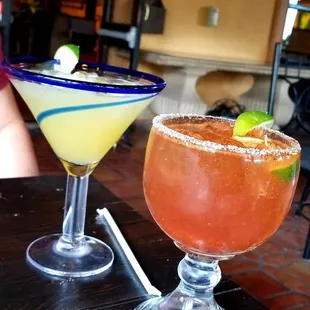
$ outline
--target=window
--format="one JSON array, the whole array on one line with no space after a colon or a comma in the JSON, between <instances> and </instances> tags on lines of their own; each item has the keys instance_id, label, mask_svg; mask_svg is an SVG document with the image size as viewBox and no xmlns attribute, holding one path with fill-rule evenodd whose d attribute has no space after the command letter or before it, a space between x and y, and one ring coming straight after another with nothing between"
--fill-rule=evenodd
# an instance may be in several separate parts
<instances>
[{"instance_id":1,"label":"window","mask_svg":"<svg viewBox=\"0 0 310 310\"><path fill-rule=\"evenodd\" d=\"M282 39L285 40L290 36L294 27L295 22L298 10L290 8L287 11L287 13L284 27ZM299 0L290 0L289 3L292 4L298 4Z\"/></svg>"}]
</instances>

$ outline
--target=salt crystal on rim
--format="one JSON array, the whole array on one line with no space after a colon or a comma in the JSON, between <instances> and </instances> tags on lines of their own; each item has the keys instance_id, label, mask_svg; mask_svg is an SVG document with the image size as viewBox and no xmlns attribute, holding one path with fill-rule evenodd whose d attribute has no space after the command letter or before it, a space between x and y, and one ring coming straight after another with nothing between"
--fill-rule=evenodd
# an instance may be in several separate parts
<instances>
[{"instance_id":1,"label":"salt crystal on rim","mask_svg":"<svg viewBox=\"0 0 310 310\"><path fill-rule=\"evenodd\" d=\"M156 116L153 120L153 127L163 134L173 139L179 140L187 146L195 146L205 151L213 152L216 151L225 151L243 154L247 154L252 156L281 155L294 155L299 153L301 149L300 144L294 139L278 131L270 129L266 130L269 133L273 133L283 139L287 141L290 147L283 149L265 149L261 150L256 148L243 148L232 145L226 145L209 141L201 140L195 138L181 133L174 130L164 125L164 121L179 118L190 118L206 119L204 120L211 119L217 120L221 122L225 122L233 126L236 121L229 119L221 117L205 116L194 114L163 114Z\"/></svg>"}]
</instances>

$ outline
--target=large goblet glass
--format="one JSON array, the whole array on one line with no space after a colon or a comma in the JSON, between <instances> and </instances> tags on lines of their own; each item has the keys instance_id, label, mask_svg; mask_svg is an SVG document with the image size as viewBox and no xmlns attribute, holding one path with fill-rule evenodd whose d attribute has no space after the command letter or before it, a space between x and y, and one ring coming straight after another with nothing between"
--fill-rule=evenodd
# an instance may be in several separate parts
<instances>
[{"instance_id":1,"label":"large goblet glass","mask_svg":"<svg viewBox=\"0 0 310 310\"><path fill-rule=\"evenodd\" d=\"M156 76L136 71L90 63L79 63L76 67L74 73L65 75L54 70L54 60L31 57L9 58L2 63L2 67L12 83L32 112L46 138L57 155L68 173L62 234L57 234L45 236L33 241L27 250L27 259L29 263L39 270L54 276L75 277L87 277L98 274L108 269L112 264L114 256L110 247L100 240L84 235L87 193L89 176L103 157L117 141L132 122L157 95L165 86L165 82Z\"/></svg>"},{"instance_id":2,"label":"large goblet glass","mask_svg":"<svg viewBox=\"0 0 310 310\"><path fill-rule=\"evenodd\" d=\"M164 297L151 299L140 305L137 309L163 309L167 310L178 309L221 309L214 299L213 290L220 280L221 274L217 261L229 259L236 255L255 249L270 237L278 228L288 212L295 192L299 171L300 146L297 141L273 130L259 130L253 140L257 145L249 147L232 138L234 121L220 118L186 115L161 115L154 119L147 147L144 171L144 191L147 204L153 217L162 230L166 233L185 254L185 258L179 263L178 272L181 281L178 287L170 294Z\"/></svg>"}]
</instances>

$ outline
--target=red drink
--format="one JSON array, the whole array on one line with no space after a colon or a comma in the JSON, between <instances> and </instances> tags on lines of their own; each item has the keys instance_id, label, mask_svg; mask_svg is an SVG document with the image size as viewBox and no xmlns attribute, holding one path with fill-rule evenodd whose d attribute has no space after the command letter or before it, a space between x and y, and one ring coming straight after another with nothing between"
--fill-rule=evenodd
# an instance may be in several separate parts
<instances>
[{"instance_id":1,"label":"red drink","mask_svg":"<svg viewBox=\"0 0 310 310\"><path fill-rule=\"evenodd\" d=\"M217 118L205 117L180 117L164 116L156 119L148 142L144 174L144 188L147 204L155 220L167 235L182 246L195 252L218 256L227 256L248 251L258 246L271 236L278 228L289 210L297 184L299 167L300 147L296 141L280 133L270 130L253 132L252 137L263 139L264 143L251 140L252 147L247 147L232 138L233 126L234 122Z\"/></svg>"}]
</instances>

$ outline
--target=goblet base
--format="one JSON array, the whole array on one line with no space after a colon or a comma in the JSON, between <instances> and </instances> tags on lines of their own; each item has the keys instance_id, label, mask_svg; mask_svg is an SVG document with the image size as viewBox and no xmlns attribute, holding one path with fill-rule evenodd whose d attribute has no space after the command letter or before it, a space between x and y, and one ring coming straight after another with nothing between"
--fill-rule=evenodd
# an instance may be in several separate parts
<instances>
[{"instance_id":1,"label":"goblet base","mask_svg":"<svg viewBox=\"0 0 310 310\"><path fill-rule=\"evenodd\" d=\"M218 265L218 261L210 261L208 257L188 252L178 265L178 274L181 281L177 288L171 293L166 296L154 298L147 301L138 306L135 310L159 310L163 309L168 310L177 310L181 309L192 310L223 310L216 302L214 297L213 290L220 280L221 275L220 269Z\"/></svg>"},{"instance_id":2,"label":"goblet base","mask_svg":"<svg viewBox=\"0 0 310 310\"><path fill-rule=\"evenodd\" d=\"M39 271L53 276L73 278L88 277L97 275L107 270L113 265L114 255L110 247L103 242L93 237L85 236L83 240L83 246L77 251L66 251L66 248L58 245L62 243L61 238L62 234L54 234L52 235L44 236L32 242L27 249L26 256L28 262Z\"/></svg>"},{"instance_id":3,"label":"goblet base","mask_svg":"<svg viewBox=\"0 0 310 310\"><path fill-rule=\"evenodd\" d=\"M177 310L181 309L192 310L225 310L217 304L211 295L209 299L204 297L202 300L198 299L200 297L196 296L185 295L177 289L169 295L162 297L158 297L150 299L139 305L135 310L158 310L162 309L169 310Z\"/></svg>"}]
</instances>

